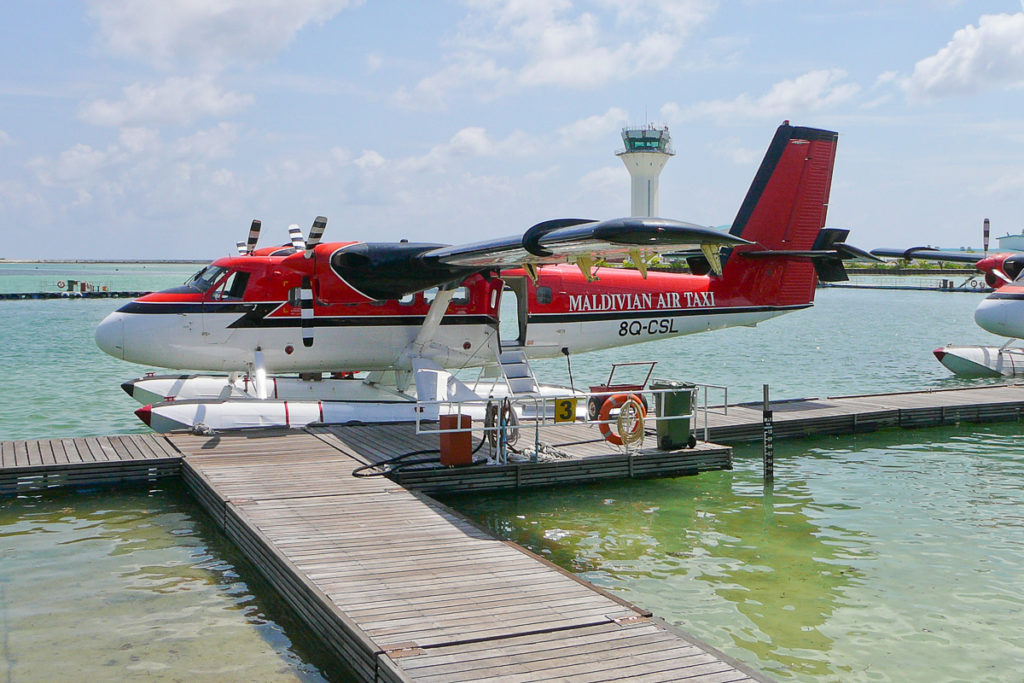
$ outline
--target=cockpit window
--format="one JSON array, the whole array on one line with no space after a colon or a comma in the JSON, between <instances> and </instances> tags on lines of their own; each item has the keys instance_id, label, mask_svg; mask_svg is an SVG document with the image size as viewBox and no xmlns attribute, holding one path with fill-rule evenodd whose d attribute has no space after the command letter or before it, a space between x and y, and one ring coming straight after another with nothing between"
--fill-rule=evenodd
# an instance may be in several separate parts
<instances>
[{"instance_id":1,"label":"cockpit window","mask_svg":"<svg viewBox=\"0 0 1024 683\"><path fill-rule=\"evenodd\" d=\"M242 300L250 274L246 272L236 271L229 274L213 294L212 298L222 300Z\"/></svg>"},{"instance_id":2,"label":"cockpit window","mask_svg":"<svg viewBox=\"0 0 1024 683\"><path fill-rule=\"evenodd\" d=\"M209 265L193 275L185 283L185 285L204 292L208 290L226 272L226 268L219 266Z\"/></svg>"}]
</instances>

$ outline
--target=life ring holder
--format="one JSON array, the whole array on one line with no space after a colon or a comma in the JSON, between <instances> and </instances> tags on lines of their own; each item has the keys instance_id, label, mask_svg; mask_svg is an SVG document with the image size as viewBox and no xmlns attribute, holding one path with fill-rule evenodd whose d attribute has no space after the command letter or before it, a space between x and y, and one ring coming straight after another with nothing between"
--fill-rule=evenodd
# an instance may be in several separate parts
<instances>
[{"instance_id":1,"label":"life ring holder","mask_svg":"<svg viewBox=\"0 0 1024 683\"><path fill-rule=\"evenodd\" d=\"M62 280L58 280L56 284L59 289L63 289L66 285L66 283Z\"/></svg>"},{"instance_id":2,"label":"life ring holder","mask_svg":"<svg viewBox=\"0 0 1024 683\"><path fill-rule=\"evenodd\" d=\"M610 443L620 446L633 443L642 440L644 432L644 419L646 415L646 410L638 395L631 393L618 393L609 397L602 406L599 416L599 428L604 438ZM635 403L638 416L633 421L631 429L623 415L624 411L620 410L619 418L616 425L620 433L616 433L611 429L610 418L612 410L624 408L630 402Z\"/></svg>"}]
</instances>

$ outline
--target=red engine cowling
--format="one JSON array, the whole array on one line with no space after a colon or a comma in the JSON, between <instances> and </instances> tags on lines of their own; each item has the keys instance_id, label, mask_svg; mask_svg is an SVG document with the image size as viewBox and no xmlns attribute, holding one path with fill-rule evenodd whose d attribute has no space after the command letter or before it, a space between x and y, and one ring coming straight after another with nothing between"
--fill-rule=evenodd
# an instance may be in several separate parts
<instances>
[{"instance_id":1,"label":"red engine cowling","mask_svg":"<svg viewBox=\"0 0 1024 683\"><path fill-rule=\"evenodd\" d=\"M1024 254L997 254L979 261L976 266L979 270L985 273L985 282L994 289L998 289L1008 282L995 273L997 271L1003 274L1011 281L1016 279L1024 270Z\"/></svg>"}]
</instances>

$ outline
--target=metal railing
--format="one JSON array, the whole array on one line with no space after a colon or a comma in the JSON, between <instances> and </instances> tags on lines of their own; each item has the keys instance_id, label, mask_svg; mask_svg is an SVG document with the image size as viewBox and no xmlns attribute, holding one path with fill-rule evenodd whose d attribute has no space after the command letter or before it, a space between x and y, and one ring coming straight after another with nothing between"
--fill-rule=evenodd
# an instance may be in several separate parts
<instances>
[{"instance_id":1,"label":"metal railing","mask_svg":"<svg viewBox=\"0 0 1024 683\"><path fill-rule=\"evenodd\" d=\"M618 425L618 418L610 415L606 420L591 417L588 407L592 398L607 398L618 393L649 396L655 401L648 401L649 411L643 418L645 430L649 419L656 425L660 421L690 420L690 433L696 434L703 430L703 441L709 441L709 414L728 414L728 390L725 386L705 384L687 384L685 388L693 390L690 413L683 415L656 416L654 406L658 404L665 405L668 399L658 400L657 395L679 392L680 387L624 391L577 392L555 395L523 395L459 401L425 401L417 403L416 418L416 434L447 434L471 432L480 432L492 443L492 460L499 464L508 464L508 433L514 429L519 431L520 440L523 430L532 430L533 442L531 461L536 462L542 450L552 450L540 440L540 429L554 429L575 425L608 425L613 431ZM456 423L461 424L463 415L469 415L473 421L469 429L461 427L442 429L439 420L424 417L430 415L456 415ZM710 405L709 392L722 391L722 403ZM634 450L626 439L622 445L627 454Z\"/></svg>"}]
</instances>

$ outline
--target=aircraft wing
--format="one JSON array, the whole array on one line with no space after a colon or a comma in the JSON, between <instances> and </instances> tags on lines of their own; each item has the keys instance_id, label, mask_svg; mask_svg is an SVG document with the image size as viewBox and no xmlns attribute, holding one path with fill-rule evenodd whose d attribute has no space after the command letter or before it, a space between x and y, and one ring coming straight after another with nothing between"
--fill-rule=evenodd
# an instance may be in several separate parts
<instances>
[{"instance_id":1,"label":"aircraft wing","mask_svg":"<svg viewBox=\"0 0 1024 683\"><path fill-rule=\"evenodd\" d=\"M599 221L576 219L560 219L537 224L520 236L512 236L463 245L440 247L421 254L422 260L452 267L485 268L516 267L523 264L548 264L571 261L582 256L614 262L623 260L634 250L638 249L647 254L682 250L701 247L734 246L750 242L713 228L668 219L647 217L631 217Z\"/></svg>"},{"instance_id":2,"label":"aircraft wing","mask_svg":"<svg viewBox=\"0 0 1024 683\"><path fill-rule=\"evenodd\" d=\"M914 259L943 261L975 264L986 256L975 252L951 251L944 251L929 247L913 247L908 249L889 249L883 248L871 250L871 254L878 256L901 258L908 260Z\"/></svg>"}]
</instances>

